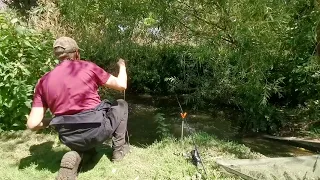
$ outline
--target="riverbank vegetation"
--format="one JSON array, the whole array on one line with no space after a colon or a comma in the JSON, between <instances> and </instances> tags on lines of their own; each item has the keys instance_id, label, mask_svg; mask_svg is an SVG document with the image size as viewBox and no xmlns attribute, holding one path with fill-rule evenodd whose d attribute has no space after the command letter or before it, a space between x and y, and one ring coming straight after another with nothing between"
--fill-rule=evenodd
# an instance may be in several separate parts
<instances>
[{"instance_id":1,"label":"riverbank vegetation","mask_svg":"<svg viewBox=\"0 0 320 180\"><path fill-rule=\"evenodd\" d=\"M183 95L183 105L197 109L219 106L229 107L244 117L234 123L240 127L240 132L260 132L275 133L281 131L296 131L307 130L317 134L319 130L319 85L320 70L318 52L318 26L320 14L319 4L313 0L277 1L264 0L260 1L243 0L239 1L167 1L142 0L126 1L106 1L102 0L92 1L83 0L73 1L40 0L32 4L26 2L14 3L0 14L1 31L0 36L0 76L2 80L0 101L3 107L0 111L1 129L24 128L25 118L32 96L33 88L39 77L54 66L50 45L57 36L66 35L74 37L82 49L82 58L92 60L112 73L116 73L115 67L116 58L121 57L128 60L129 87L127 93L147 93L153 95Z\"/></svg>"}]
</instances>

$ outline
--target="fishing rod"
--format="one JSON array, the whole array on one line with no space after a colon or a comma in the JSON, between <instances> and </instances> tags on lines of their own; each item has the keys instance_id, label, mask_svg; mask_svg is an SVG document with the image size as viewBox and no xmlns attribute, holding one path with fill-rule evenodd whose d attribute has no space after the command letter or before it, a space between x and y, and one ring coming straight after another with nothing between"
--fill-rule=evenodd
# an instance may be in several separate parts
<instances>
[{"instance_id":1,"label":"fishing rod","mask_svg":"<svg viewBox=\"0 0 320 180\"><path fill-rule=\"evenodd\" d=\"M198 164L200 163L204 171L206 177L208 177L205 167L199 152L198 148L196 144L193 136L191 136L192 142L194 146L194 150L191 151L192 160L198 168ZM184 123L189 130L189 131L193 131L192 130L188 124L187 121L187 112L184 112L180 102L176 93L176 98L180 108L181 113L180 113L182 120L182 124L181 141L183 138L183 133Z\"/></svg>"}]
</instances>

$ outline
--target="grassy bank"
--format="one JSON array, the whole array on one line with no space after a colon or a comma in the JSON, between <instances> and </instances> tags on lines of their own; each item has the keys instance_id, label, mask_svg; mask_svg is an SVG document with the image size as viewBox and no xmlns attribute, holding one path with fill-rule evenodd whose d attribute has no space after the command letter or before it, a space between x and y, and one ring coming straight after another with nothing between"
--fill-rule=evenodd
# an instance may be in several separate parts
<instances>
[{"instance_id":1,"label":"grassy bank","mask_svg":"<svg viewBox=\"0 0 320 180\"><path fill-rule=\"evenodd\" d=\"M117 163L113 163L109 160L111 153L110 147L106 144L98 148L99 155L92 160L92 162L84 166L79 176L80 180L91 179L89 180L98 179L136 179L200 179L197 169L191 162L189 158L189 152L193 149L190 137L181 142L171 138L167 138L147 146L138 146L132 145L132 152L122 161ZM2 156L0 167L0 178L13 180L18 179L54 179L58 171L61 158L69 149L59 143L56 135L52 133L46 134L42 133L38 134L28 131L19 131L17 132L5 132L1 134L0 143L0 152ZM229 159L238 158L256 158L262 155L250 151L250 149L244 146L230 142L221 141L212 136L205 134L199 134L194 137L199 148L207 171L211 179L238 179L223 173L216 165L214 161L219 158ZM203 171L199 170L200 174Z\"/></svg>"}]
</instances>

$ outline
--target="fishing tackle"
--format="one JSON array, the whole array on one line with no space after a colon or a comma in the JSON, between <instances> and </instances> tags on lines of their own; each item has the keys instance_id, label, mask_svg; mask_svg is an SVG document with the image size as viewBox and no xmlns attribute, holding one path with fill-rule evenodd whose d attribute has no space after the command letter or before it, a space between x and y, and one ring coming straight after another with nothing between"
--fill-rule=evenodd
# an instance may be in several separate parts
<instances>
[{"instance_id":1,"label":"fishing tackle","mask_svg":"<svg viewBox=\"0 0 320 180\"><path fill-rule=\"evenodd\" d=\"M193 149L190 154L191 154L193 164L197 167L198 167L201 162L201 160L199 156L200 156L197 150L195 149Z\"/></svg>"},{"instance_id":2,"label":"fishing tackle","mask_svg":"<svg viewBox=\"0 0 320 180\"><path fill-rule=\"evenodd\" d=\"M208 177L207 174L204 164L202 160L196 144L193 136L191 136L193 145L194 145L194 149L190 152L192 159L193 164L198 168L199 166L199 164L201 164L204 171L206 177ZM191 130L190 126L187 123L187 117L186 119L187 113L183 111L182 107L178 98L176 94L176 98L179 105L181 111L180 115L182 119L182 126L181 141L183 138L183 133L184 123L188 129Z\"/></svg>"}]
</instances>

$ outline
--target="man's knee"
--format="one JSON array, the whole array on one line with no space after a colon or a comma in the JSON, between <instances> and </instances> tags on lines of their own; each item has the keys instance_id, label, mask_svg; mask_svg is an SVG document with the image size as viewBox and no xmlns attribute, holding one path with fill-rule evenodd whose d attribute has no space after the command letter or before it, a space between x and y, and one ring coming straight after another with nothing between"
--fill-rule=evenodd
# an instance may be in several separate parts
<instances>
[{"instance_id":1,"label":"man's knee","mask_svg":"<svg viewBox=\"0 0 320 180\"><path fill-rule=\"evenodd\" d=\"M127 120L128 116L128 104L125 100L121 99L117 99L119 100L114 101L111 107L111 109L108 113L108 114L110 113L109 117L110 116L111 116L112 113L114 117L118 117L114 119L125 120Z\"/></svg>"},{"instance_id":2,"label":"man's knee","mask_svg":"<svg viewBox=\"0 0 320 180\"><path fill-rule=\"evenodd\" d=\"M119 105L126 106L127 108L128 104L124 99L118 99L117 102Z\"/></svg>"},{"instance_id":3,"label":"man's knee","mask_svg":"<svg viewBox=\"0 0 320 180\"><path fill-rule=\"evenodd\" d=\"M123 110L126 112L128 111L128 103L124 100L122 99L118 99L117 101L117 105Z\"/></svg>"}]
</instances>

